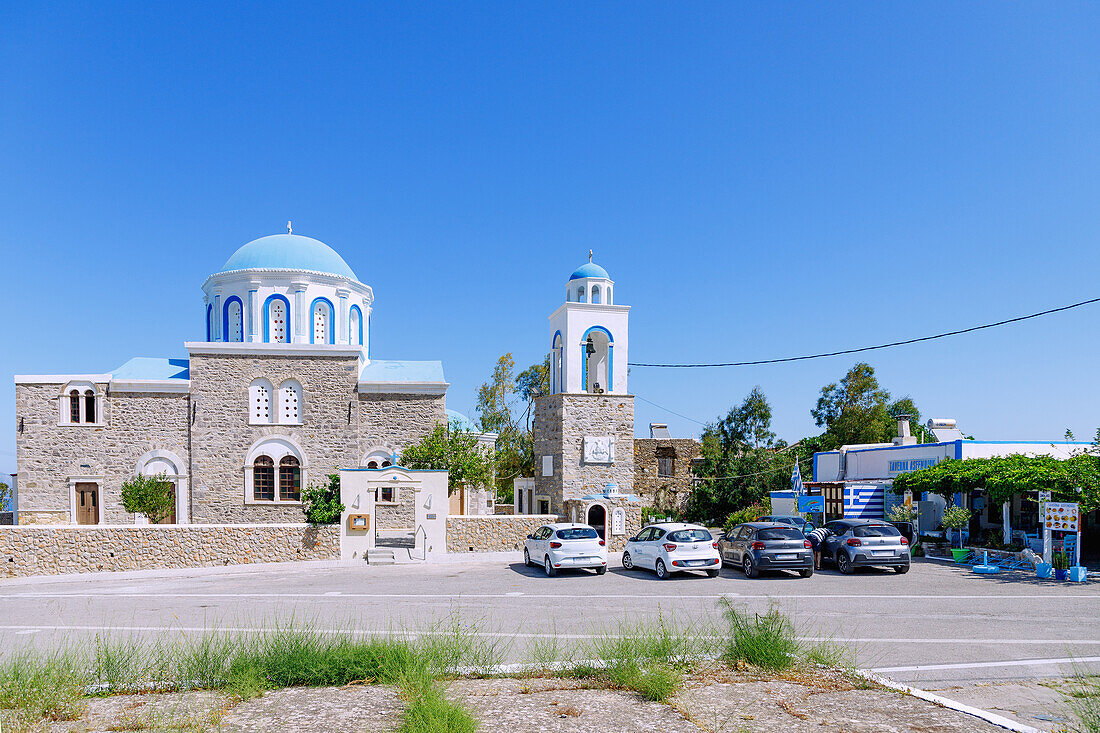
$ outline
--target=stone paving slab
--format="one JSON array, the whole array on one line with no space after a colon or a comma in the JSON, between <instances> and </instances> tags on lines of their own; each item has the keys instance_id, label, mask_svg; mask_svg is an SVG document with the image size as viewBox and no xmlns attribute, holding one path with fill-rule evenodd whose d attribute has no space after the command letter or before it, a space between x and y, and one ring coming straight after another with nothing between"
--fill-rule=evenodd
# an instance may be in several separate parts
<instances>
[{"instance_id":1,"label":"stone paving slab","mask_svg":"<svg viewBox=\"0 0 1100 733\"><path fill-rule=\"evenodd\" d=\"M574 732L627 733L654 729L667 733L845 733L994 733L1004 730L983 721L901 693L875 687L857 688L842 680L767 680L731 671L690 679L669 704L648 702L632 691L589 688L584 681L556 678L459 680L446 684L446 697L461 704L479 721L481 733L570 733ZM120 730L221 731L228 733L256 733L270 731L333 733L340 731L394 732L400 725L404 704L395 688L358 685L340 688L293 688L269 692L255 699L234 703L221 693L202 691L170 694L128 695L89 699L86 712L80 720L54 723L42 728L50 733L103 733ZM941 691L972 704L989 703L1003 713L1016 710L1010 703L1022 692L1040 698L1040 706L1057 698L1057 692L1035 685L983 687L980 691ZM1044 688L1054 697L1042 697Z\"/></svg>"},{"instance_id":2,"label":"stone paving slab","mask_svg":"<svg viewBox=\"0 0 1100 733\"><path fill-rule=\"evenodd\" d=\"M953 700L994 712L1008 718L1045 731L1061 731L1070 721L1070 713L1065 702L1065 697L1057 690L1065 682L1055 679L1041 681L1026 680L1020 681L947 686L928 690Z\"/></svg>"}]
</instances>

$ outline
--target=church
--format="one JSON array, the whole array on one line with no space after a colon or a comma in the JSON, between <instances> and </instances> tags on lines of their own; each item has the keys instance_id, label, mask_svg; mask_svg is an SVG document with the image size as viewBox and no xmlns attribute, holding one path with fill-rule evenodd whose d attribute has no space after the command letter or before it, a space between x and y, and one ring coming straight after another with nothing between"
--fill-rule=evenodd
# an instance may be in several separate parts
<instances>
[{"instance_id":1,"label":"church","mask_svg":"<svg viewBox=\"0 0 1100 733\"><path fill-rule=\"evenodd\" d=\"M345 467L383 468L391 464L402 447L422 437L438 422L464 418L446 411L447 384L441 362L376 359L370 355L370 331L374 294L337 252L321 241L292 233L261 237L240 247L202 284L205 340L184 343L185 358L134 357L109 373L16 375L16 427L20 524L136 524L145 520L124 511L120 495L122 483L136 474L165 475L175 489L175 513L164 521L175 524L228 524L302 522L301 489ZM398 515L411 511L411 497L379 496L378 509ZM470 507L457 507L457 513L479 513Z\"/></svg>"}]
</instances>

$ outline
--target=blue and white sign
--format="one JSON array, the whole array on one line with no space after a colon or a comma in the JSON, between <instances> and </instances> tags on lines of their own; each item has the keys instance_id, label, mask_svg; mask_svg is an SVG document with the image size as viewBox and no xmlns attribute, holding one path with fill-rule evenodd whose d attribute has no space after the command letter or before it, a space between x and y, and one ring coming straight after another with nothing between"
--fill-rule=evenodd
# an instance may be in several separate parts
<instances>
[{"instance_id":1,"label":"blue and white sign","mask_svg":"<svg viewBox=\"0 0 1100 733\"><path fill-rule=\"evenodd\" d=\"M933 457L927 458L920 458L893 460L889 461L888 470L890 475L896 475L932 467L938 463L940 459Z\"/></svg>"},{"instance_id":2,"label":"blue and white sign","mask_svg":"<svg viewBox=\"0 0 1100 733\"><path fill-rule=\"evenodd\" d=\"M824 513L824 497L820 496L798 496L798 511L804 513Z\"/></svg>"},{"instance_id":3,"label":"blue and white sign","mask_svg":"<svg viewBox=\"0 0 1100 733\"><path fill-rule=\"evenodd\" d=\"M884 519L885 490L883 485L845 485L843 492L843 506L844 518L871 519Z\"/></svg>"}]
</instances>

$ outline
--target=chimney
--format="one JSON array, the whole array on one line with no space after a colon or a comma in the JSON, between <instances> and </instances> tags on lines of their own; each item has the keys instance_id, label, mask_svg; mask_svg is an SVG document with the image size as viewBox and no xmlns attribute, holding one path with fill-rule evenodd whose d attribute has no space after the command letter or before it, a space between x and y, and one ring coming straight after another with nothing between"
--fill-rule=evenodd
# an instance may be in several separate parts
<instances>
[{"instance_id":1,"label":"chimney","mask_svg":"<svg viewBox=\"0 0 1100 733\"><path fill-rule=\"evenodd\" d=\"M910 420L911 416L906 414L901 414L896 416L897 422L897 436L892 441L894 445L914 445L918 443L916 437L911 435L910 426Z\"/></svg>"}]
</instances>

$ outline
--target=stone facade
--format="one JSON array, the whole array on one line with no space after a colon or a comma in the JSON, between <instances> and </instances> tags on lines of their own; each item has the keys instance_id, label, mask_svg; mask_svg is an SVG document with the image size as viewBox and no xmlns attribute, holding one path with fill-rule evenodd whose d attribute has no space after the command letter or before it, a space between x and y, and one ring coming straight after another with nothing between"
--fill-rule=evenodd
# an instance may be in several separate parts
<instances>
[{"instance_id":1,"label":"stone facade","mask_svg":"<svg viewBox=\"0 0 1100 733\"><path fill-rule=\"evenodd\" d=\"M625 549L627 539L637 534L642 528L642 505L625 497L605 496L597 500L565 499L562 515L564 521L587 524L597 529L605 540L608 552L618 552ZM613 525L613 512L621 508L624 514L622 532L615 533ZM602 514L603 521L599 521Z\"/></svg>"},{"instance_id":2,"label":"stone facade","mask_svg":"<svg viewBox=\"0 0 1100 733\"><path fill-rule=\"evenodd\" d=\"M171 453L181 466L177 488L186 494L188 515L177 520L195 523L295 523L303 519L300 503L253 502L246 494L247 457L251 448L264 438L283 436L301 449L302 487L321 482L341 467L356 467L366 453L379 449L398 451L430 431L436 422L446 421L445 398L442 394L358 394L359 360L349 354L297 353L232 354L203 352L200 347L190 354L190 392L108 392L106 384L96 384L101 421L94 425L60 425L59 421L62 384L16 384L17 447L20 487L20 524L67 524L71 522L70 485L78 480L98 484L104 524L133 525L136 518L121 508L121 484L137 472L140 458L153 450ZM302 386L301 425L249 425L249 384L262 377L276 386L290 378ZM407 507L386 507L380 515L384 525L412 526L411 496Z\"/></svg>"},{"instance_id":3,"label":"stone facade","mask_svg":"<svg viewBox=\"0 0 1100 733\"><path fill-rule=\"evenodd\" d=\"M269 524L265 525L205 525L40 527L24 526L0 528L0 577L8 577L129 570L202 567L307 560L338 560L340 556L338 525L313 526L301 524Z\"/></svg>"},{"instance_id":4,"label":"stone facade","mask_svg":"<svg viewBox=\"0 0 1100 733\"><path fill-rule=\"evenodd\" d=\"M494 515L474 516L451 516L447 518L447 552L454 553L504 551L522 551L527 535L542 525L558 521L557 515Z\"/></svg>"},{"instance_id":5,"label":"stone facade","mask_svg":"<svg viewBox=\"0 0 1100 733\"><path fill-rule=\"evenodd\" d=\"M359 465L356 416L358 367L357 357L291 354L240 355L192 353L190 362L191 394L196 406L193 434L193 485L192 520L199 523L253 523L302 521L301 504L253 503L246 495L246 456L254 444L268 436L288 436L302 451L302 486L322 482L339 468ZM295 379L302 385L301 425L249 425L248 385L256 378L264 378L276 386L286 379Z\"/></svg>"},{"instance_id":6,"label":"stone facade","mask_svg":"<svg viewBox=\"0 0 1100 733\"><path fill-rule=\"evenodd\" d=\"M634 396L560 393L536 398L533 421L534 451L536 465L535 494L550 496L551 512L561 512L564 500L575 499L592 494L601 494L608 483L617 483L625 494L629 492L634 478L633 432L634 426ZM610 463L587 463L584 459L584 440L585 436L613 436L615 440L615 460ZM553 476L542 476L542 456L551 456L553 461Z\"/></svg>"},{"instance_id":7,"label":"stone facade","mask_svg":"<svg viewBox=\"0 0 1100 733\"><path fill-rule=\"evenodd\" d=\"M120 491L121 483L135 474L138 460L150 450L164 450L173 453L185 464L189 459L189 395L182 393L161 394L114 392L107 395L106 384L97 384L99 408L102 416L100 425L59 425L62 384L16 384L17 435L16 443L19 484L20 524L70 522L70 480L79 477L99 483L104 523L134 523L134 516L122 509Z\"/></svg>"},{"instance_id":8,"label":"stone facade","mask_svg":"<svg viewBox=\"0 0 1100 733\"><path fill-rule=\"evenodd\" d=\"M701 444L693 439L634 439L634 492L654 507L664 510L680 510L690 493L693 479L692 462L701 457ZM671 463L671 475L659 475L662 462L666 470ZM659 462L658 458L667 460Z\"/></svg>"}]
</instances>

